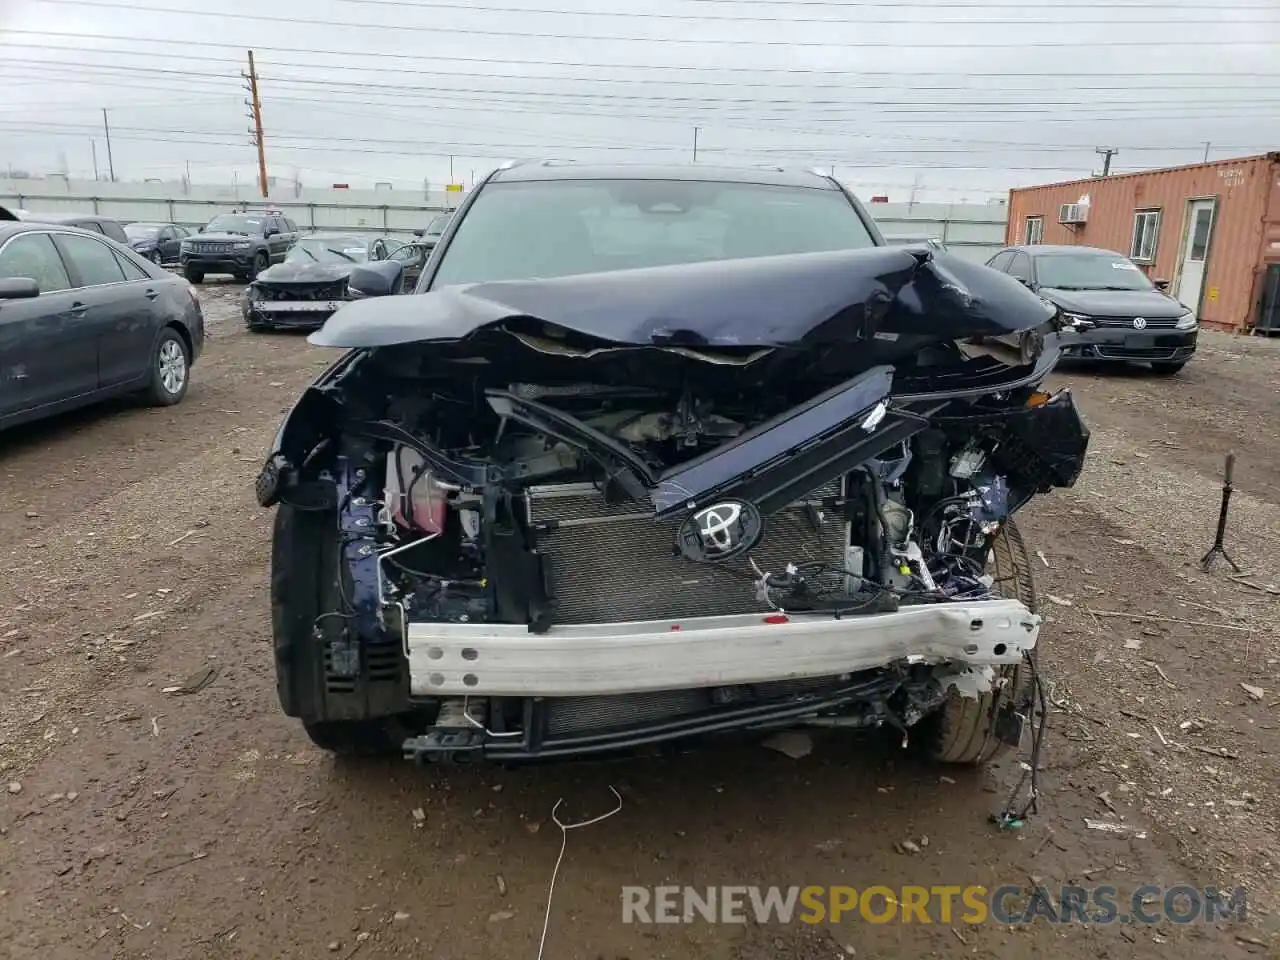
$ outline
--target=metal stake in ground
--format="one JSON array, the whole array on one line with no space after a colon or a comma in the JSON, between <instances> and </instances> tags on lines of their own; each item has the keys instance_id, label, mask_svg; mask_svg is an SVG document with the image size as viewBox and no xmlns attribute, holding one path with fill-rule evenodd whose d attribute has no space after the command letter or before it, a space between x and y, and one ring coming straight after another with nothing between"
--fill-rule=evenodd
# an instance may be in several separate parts
<instances>
[{"instance_id":1,"label":"metal stake in ground","mask_svg":"<svg viewBox=\"0 0 1280 960\"><path fill-rule=\"evenodd\" d=\"M1240 568L1232 559L1224 548L1224 538L1230 500L1233 489L1232 481L1235 458L1234 452L1229 452L1226 457L1220 512L1214 544L1204 556L1200 563L1201 569L1207 573L1215 558L1219 555L1227 561L1236 573L1240 573Z\"/></svg>"}]
</instances>

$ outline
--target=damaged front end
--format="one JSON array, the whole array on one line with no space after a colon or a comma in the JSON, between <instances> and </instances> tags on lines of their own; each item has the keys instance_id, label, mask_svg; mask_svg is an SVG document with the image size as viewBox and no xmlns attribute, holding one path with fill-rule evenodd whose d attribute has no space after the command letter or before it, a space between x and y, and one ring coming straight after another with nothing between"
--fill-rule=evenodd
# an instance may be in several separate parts
<instances>
[{"instance_id":1,"label":"damaged front end","mask_svg":"<svg viewBox=\"0 0 1280 960\"><path fill-rule=\"evenodd\" d=\"M337 585L333 605L304 626L322 651L324 716L411 716L405 747L412 756L523 758L585 754L724 730L799 724L911 727L953 697L986 697L1007 683L1040 634L1033 598L998 583L990 557L1018 539L1010 518L1035 495L1076 482L1090 438L1069 393L1039 390L1069 332L1050 335L1034 364L1015 366L965 346L966 339L1037 327L1050 319L1044 302L1005 276L923 250L881 248L625 271L555 280L477 285L391 301L355 302L333 317L312 342L353 348L305 394L282 428L258 485L259 502L332 516Z\"/></svg>"}]
</instances>

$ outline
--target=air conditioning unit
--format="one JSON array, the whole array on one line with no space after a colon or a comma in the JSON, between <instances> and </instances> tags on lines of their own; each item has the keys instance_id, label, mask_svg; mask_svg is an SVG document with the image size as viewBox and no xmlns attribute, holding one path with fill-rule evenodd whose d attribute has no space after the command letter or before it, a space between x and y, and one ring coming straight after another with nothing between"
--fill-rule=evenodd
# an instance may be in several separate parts
<instances>
[{"instance_id":1,"label":"air conditioning unit","mask_svg":"<svg viewBox=\"0 0 1280 960\"><path fill-rule=\"evenodd\" d=\"M1085 224L1088 220L1089 205L1080 203L1061 204L1058 221L1061 224Z\"/></svg>"}]
</instances>

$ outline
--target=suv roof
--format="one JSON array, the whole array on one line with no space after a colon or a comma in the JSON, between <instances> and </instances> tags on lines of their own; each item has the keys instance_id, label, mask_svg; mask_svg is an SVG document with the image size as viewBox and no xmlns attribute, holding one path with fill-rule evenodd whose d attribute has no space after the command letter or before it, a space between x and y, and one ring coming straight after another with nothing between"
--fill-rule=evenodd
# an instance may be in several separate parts
<instances>
[{"instance_id":1,"label":"suv roof","mask_svg":"<svg viewBox=\"0 0 1280 960\"><path fill-rule=\"evenodd\" d=\"M779 167L741 167L698 164L580 164L548 160L544 161L513 164L499 169L492 177L492 181L519 182L566 180L636 179L704 181L804 187L835 190L840 188L831 178L816 172L786 169Z\"/></svg>"},{"instance_id":2,"label":"suv roof","mask_svg":"<svg viewBox=\"0 0 1280 960\"><path fill-rule=\"evenodd\" d=\"M1076 245L1022 244L1010 246L1004 249L1023 252L1033 256L1074 254L1080 253L1123 257L1124 255L1113 250L1097 247Z\"/></svg>"},{"instance_id":3,"label":"suv roof","mask_svg":"<svg viewBox=\"0 0 1280 960\"><path fill-rule=\"evenodd\" d=\"M80 220L106 222L119 222L116 218L90 213L42 213L30 211L22 211L21 219L29 221L51 224L65 224Z\"/></svg>"}]
</instances>

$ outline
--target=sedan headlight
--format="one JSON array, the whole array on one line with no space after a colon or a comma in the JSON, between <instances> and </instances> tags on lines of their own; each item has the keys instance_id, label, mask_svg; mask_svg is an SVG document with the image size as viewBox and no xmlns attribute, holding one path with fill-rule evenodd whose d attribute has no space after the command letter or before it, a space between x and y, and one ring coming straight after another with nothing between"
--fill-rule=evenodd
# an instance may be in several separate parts
<instances>
[{"instance_id":1,"label":"sedan headlight","mask_svg":"<svg viewBox=\"0 0 1280 960\"><path fill-rule=\"evenodd\" d=\"M246 250L252 248L252 243L249 241L238 241L234 243L234 249L241 250Z\"/></svg>"},{"instance_id":2,"label":"sedan headlight","mask_svg":"<svg viewBox=\"0 0 1280 960\"><path fill-rule=\"evenodd\" d=\"M1194 312L1188 312L1179 317L1175 325L1175 329L1182 330L1190 330L1198 327L1198 321Z\"/></svg>"},{"instance_id":3,"label":"sedan headlight","mask_svg":"<svg viewBox=\"0 0 1280 960\"><path fill-rule=\"evenodd\" d=\"M1088 316L1077 313L1064 311L1060 313L1062 329L1081 331L1093 328L1096 324Z\"/></svg>"}]
</instances>

